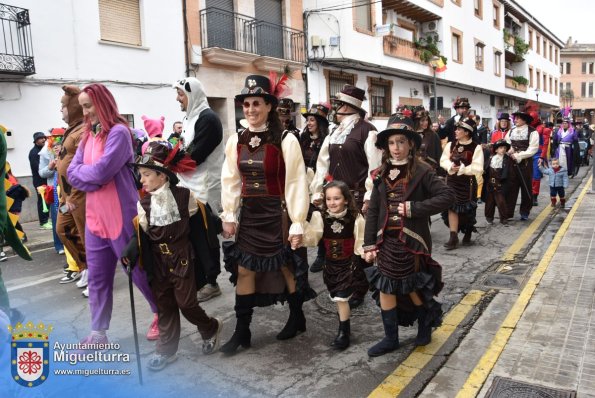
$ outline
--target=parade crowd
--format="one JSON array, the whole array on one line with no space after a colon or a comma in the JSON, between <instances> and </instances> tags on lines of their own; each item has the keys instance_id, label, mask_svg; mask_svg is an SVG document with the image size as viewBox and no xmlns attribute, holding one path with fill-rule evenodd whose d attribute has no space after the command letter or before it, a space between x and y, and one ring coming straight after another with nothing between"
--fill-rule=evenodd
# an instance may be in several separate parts
<instances>
[{"instance_id":1,"label":"parade crowd","mask_svg":"<svg viewBox=\"0 0 595 398\"><path fill-rule=\"evenodd\" d=\"M222 123L210 107L202 83L192 76L174 83L176 98L186 115L166 138L164 117L142 117L145 130L130 129L118 110L113 94L102 84L62 87L61 116L67 127L33 134L34 146L29 155L37 197L40 228L54 229L55 250L68 259L60 283L75 282L89 300L92 325L82 344L107 344L112 311L114 278L118 267L128 274L148 302L154 317L146 337L158 342L147 366L156 372L176 360L181 327L180 313L197 328L203 340L202 352L207 355L219 351L229 355L251 346L251 325L254 309L287 302L288 320L276 339L286 340L306 331L307 320L302 305L318 295L309 284L309 273L321 272L330 300L336 303L338 332L330 346L337 351L349 347L352 330L351 310L361 305L368 291L379 306L384 336L367 351L371 358L399 349L399 327L417 326L416 346L429 345L433 328L441 324L442 309L437 297L443 286L441 265L432 257L431 216L440 214L450 234L443 250L453 250L473 243L478 205L483 201L487 223L493 225L497 209L500 224L513 220L520 192L519 220L526 222L537 203L542 176L549 177L551 206L565 205L568 180L587 157L580 154L590 149L591 127L573 128L571 119L563 119L558 129L540 120L538 107L530 103L512 114L500 113L494 130L482 125L467 98L456 98L453 118L433 120L423 107L399 106L380 133L366 118L364 90L347 84L329 103L313 104L303 115L305 127L301 132L293 124L295 103L285 95L283 82L251 74L235 98L245 113L239 130L224 141ZM209 316L199 304L222 294L217 281L223 263L235 288L235 328L229 340L221 345L222 320ZM4 285L0 278L0 309L10 316L19 312L11 309ZM316 259L308 265L308 247L316 251Z\"/></svg>"}]
</instances>

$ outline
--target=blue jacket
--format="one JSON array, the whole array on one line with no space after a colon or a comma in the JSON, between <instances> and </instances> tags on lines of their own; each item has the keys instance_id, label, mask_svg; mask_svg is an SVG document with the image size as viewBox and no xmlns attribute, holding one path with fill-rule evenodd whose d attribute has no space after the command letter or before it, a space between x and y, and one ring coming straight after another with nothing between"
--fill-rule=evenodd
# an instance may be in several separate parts
<instances>
[{"instance_id":1,"label":"blue jacket","mask_svg":"<svg viewBox=\"0 0 595 398\"><path fill-rule=\"evenodd\" d=\"M545 175L549 175L549 183L550 187L559 187L568 188L569 180L567 171L564 167L560 167L559 171L555 172L552 167L545 168L540 164L539 168L541 172Z\"/></svg>"}]
</instances>

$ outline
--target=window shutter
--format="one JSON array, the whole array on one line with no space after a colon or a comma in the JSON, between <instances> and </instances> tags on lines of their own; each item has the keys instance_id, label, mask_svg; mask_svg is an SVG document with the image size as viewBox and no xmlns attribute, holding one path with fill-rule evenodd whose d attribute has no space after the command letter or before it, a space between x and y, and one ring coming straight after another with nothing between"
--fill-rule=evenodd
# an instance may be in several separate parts
<instances>
[{"instance_id":1,"label":"window shutter","mask_svg":"<svg viewBox=\"0 0 595 398\"><path fill-rule=\"evenodd\" d=\"M100 21L101 40L129 44L138 46L142 45L141 38L139 0L98 0Z\"/></svg>"}]
</instances>

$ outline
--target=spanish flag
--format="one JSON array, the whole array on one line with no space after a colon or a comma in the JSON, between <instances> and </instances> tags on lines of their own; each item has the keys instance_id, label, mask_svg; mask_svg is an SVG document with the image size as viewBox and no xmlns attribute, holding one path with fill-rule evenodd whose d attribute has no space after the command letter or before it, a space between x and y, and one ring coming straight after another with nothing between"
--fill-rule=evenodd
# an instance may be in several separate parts
<instances>
[{"instance_id":1,"label":"spanish flag","mask_svg":"<svg viewBox=\"0 0 595 398\"><path fill-rule=\"evenodd\" d=\"M440 57L436 60L434 60L430 61L430 66L437 72L443 72L447 69L446 65L443 61L441 57Z\"/></svg>"}]
</instances>

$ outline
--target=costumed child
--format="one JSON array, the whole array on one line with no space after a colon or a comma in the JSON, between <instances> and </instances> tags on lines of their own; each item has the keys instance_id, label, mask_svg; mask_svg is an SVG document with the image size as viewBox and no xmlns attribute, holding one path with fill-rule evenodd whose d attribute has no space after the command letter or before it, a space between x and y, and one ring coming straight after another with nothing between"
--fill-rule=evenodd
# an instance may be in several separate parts
<instances>
[{"instance_id":1,"label":"costumed child","mask_svg":"<svg viewBox=\"0 0 595 398\"><path fill-rule=\"evenodd\" d=\"M322 213L318 211L313 212L309 227L315 232L315 239L305 238L304 244L310 246L316 246L321 237L325 248L325 260L323 266L323 280L328 289L331 300L336 303L339 317L339 328L338 333L330 346L337 349L344 349L350 346L350 309L349 300L353 293L352 280L355 265L353 261L359 261L359 256L363 256L363 239L365 222L346 183L336 180L327 184L323 189L324 201L322 205Z\"/></svg>"},{"instance_id":2,"label":"costumed child","mask_svg":"<svg viewBox=\"0 0 595 398\"><path fill-rule=\"evenodd\" d=\"M159 336L155 354L149 359L148 368L154 371L162 370L166 365L175 361L181 332L179 311L190 322L196 326L203 339L202 352L207 355L213 353L218 345L222 323L218 318L209 317L201 307L197 299L194 241L201 238L194 233L193 223L204 222L200 217L204 212L204 205L196 200L189 189L177 185L179 181L175 173L189 171L196 167L196 163L176 147L170 151L167 145L157 142L150 142L143 156L133 164L138 168L142 185L147 194L137 203L138 216L135 220L137 231L122 254L121 263L132 268L140 256L141 265L147 276L157 304Z\"/></svg>"},{"instance_id":3,"label":"costumed child","mask_svg":"<svg viewBox=\"0 0 595 398\"><path fill-rule=\"evenodd\" d=\"M431 167L419 159L416 153L421 144L421 136L414 131L412 119L395 113L389 120L387 129L378 134L376 146L383 150L382 165L373 172L373 187L366 220L364 243L365 260L370 263L375 261L377 265L365 269L369 283L376 291L373 296L379 297L385 337L367 351L370 357L380 356L395 350L399 347L398 326L410 326L418 319L418 332L414 345L421 346L431 343L431 329L441 323L442 311L441 305L434 298L443 287L441 266L431 257L432 244L428 217L446 210L455 199L453 191L438 178Z\"/></svg>"},{"instance_id":4,"label":"costumed child","mask_svg":"<svg viewBox=\"0 0 595 398\"><path fill-rule=\"evenodd\" d=\"M507 181L510 173L513 172L511 160L506 153L510 148L510 144L502 138L493 144L492 148L494 153L489 160L489 166L487 172L487 194L485 208L485 216L488 224L493 225L494 215L497 206L501 224L507 224L507 206L506 202L507 186Z\"/></svg>"},{"instance_id":5,"label":"costumed child","mask_svg":"<svg viewBox=\"0 0 595 398\"><path fill-rule=\"evenodd\" d=\"M551 167L544 167L543 160L539 158L538 167L542 174L549 176L550 193L551 201L551 206L555 207L557 203L557 196L559 196L561 208L564 208L566 203L565 190L568 187L569 181L568 173L566 169L560 165L559 159L555 158L551 158Z\"/></svg>"},{"instance_id":6,"label":"costumed child","mask_svg":"<svg viewBox=\"0 0 595 398\"><path fill-rule=\"evenodd\" d=\"M459 230L464 233L462 244L471 244L472 231L475 231L477 202L477 176L483 174L484 158L482 147L472 139L476 128L475 120L469 118L464 118L456 123L455 140L446 144L440 160L440 165L447 173L446 182L449 187L453 188L456 198L448 209L442 213L442 218L450 230L450 238L443 246L449 251L457 248L459 243L458 234Z\"/></svg>"}]
</instances>

